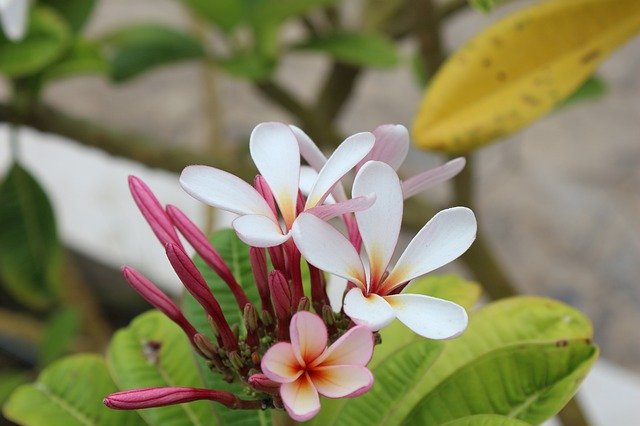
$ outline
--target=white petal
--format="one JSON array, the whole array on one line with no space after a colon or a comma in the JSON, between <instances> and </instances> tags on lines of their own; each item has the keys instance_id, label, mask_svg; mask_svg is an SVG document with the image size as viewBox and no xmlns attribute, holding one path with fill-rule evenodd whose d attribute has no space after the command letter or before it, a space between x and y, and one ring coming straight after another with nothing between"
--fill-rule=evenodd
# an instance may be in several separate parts
<instances>
[{"instance_id":1,"label":"white petal","mask_svg":"<svg viewBox=\"0 0 640 426\"><path fill-rule=\"evenodd\" d=\"M27 26L28 8L28 0L10 0L3 4L0 10L0 22L6 36L9 40L16 41L20 41L25 35Z\"/></svg>"},{"instance_id":2,"label":"white petal","mask_svg":"<svg viewBox=\"0 0 640 426\"><path fill-rule=\"evenodd\" d=\"M361 259L350 242L338 231L326 222L309 213L302 213L297 218L292 229L292 233L296 246L307 261L319 269L340 276L364 287L365 275Z\"/></svg>"},{"instance_id":3,"label":"white petal","mask_svg":"<svg viewBox=\"0 0 640 426\"><path fill-rule=\"evenodd\" d=\"M371 151L362 161L357 167L360 167L369 160L385 162L395 169L396 171L404 161L409 150L409 133L405 126L389 124L380 126L373 131L376 139L375 145Z\"/></svg>"},{"instance_id":4,"label":"white petal","mask_svg":"<svg viewBox=\"0 0 640 426\"><path fill-rule=\"evenodd\" d=\"M303 195L308 196L313 188L315 184L318 177L318 173L310 166L301 166L300 173L300 177L299 188ZM325 200L323 204L331 204L335 203L335 199L332 195L328 195Z\"/></svg>"},{"instance_id":5,"label":"white petal","mask_svg":"<svg viewBox=\"0 0 640 426\"><path fill-rule=\"evenodd\" d=\"M307 210L307 212L312 214L321 219L327 221L331 219L345 214L364 210L370 208L375 201L376 197L373 193L367 196L358 197L342 202L330 204L324 204Z\"/></svg>"},{"instance_id":6,"label":"white petal","mask_svg":"<svg viewBox=\"0 0 640 426\"><path fill-rule=\"evenodd\" d=\"M237 218L232 222L232 226L241 240L247 244L254 247L272 247L280 245L290 238L290 233L283 234L279 224L275 223L271 218L260 215L245 215Z\"/></svg>"},{"instance_id":7,"label":"white petal","mask_svg":"<svg viewBox=\"0 0 640 426\"><path fill-rule=\"evenodd\" d=\"M362 240L369 259L370 271L371 271L369 280L373 290L383 275L392 256L398 240L401 225L403 208L403 200L399 178L393 169L387 163L372 161L365 164L357 174L353 187L353 197L365 196L372 193L376 194L376 200L370 208L355 213Z\"/></svg>"},{"instance_id":8,"label":"white petal","mask_svg":"<svg viewBox=\"0 0 640 426\"><path fill-rule=\"evenodd\" d=\"M450 179L457 175L464 167L467 161L462 157L458 157L438 167L426 171L412 177L402 182L402 187L403 195L405 199L409 198L432 186Z\"/></svg>"},{"instance_id":9,"label":"white petal","mask_svg":"<svg viewBox=\"0 0 640 426\"><path fill-rule=\"evenodd\" d=\"M285 221L288 226L292 224L296 214L296 207L300 169L300 154L297 141L291 129L285 124L273 122L262 123L255 127L250 137L250 150L251 156L258 169L269 185L273 193Z\"/></svg>"},{"instance_id":10,"label":"white petal","mask_svg":"<svg viewBox=\"0 0 640 426\"><path fill-rule=\"evenodd\" d=\"M339 313L342 309L343 302L345 290L346 290L348 281L341 277L331 274L329 274L326 285L326 292L330 302L331 307L334 312Z\"/></svg>"},{"instance_id":11,"label":"white petal","mask_svg":"<svg viewBox=\"0 0 640 426\"><path fill-rule=\"evenodd\" d=\"M327 161L326 157L307 134L299 128L293 125L288 125L294 134L298 143L300 154L309 165L318 172L319 172Z\"/></svg>"},{"instance_id":12,"label":"white petal","mask_svg":"<svg viewBox=\"0 0 640 426\"><path fill-rule=\"evenodd\" d=\"M408 294L397 294L399 295L385 296L386 300L395 311L397 318L409 328L416 333L424 337L432 339L446 339L455 337L459 335L466 329L468 322L468 317L464 308L452 302L424 295Z\"/></svg>"},{"instance_id":13,"label":"white petal","mask_svg":"<svg viewBox=\"0 0 640 426\"><path fill-rule=\"evenodd\" d=\"M393 309L386 300L382 297L372 293L366 298L359 288L352 288L346 295L344 301L344 311L357 325L366 325L371 331L376 331L390 324L395 318L395 313Z\"/></svg>"},{"instance_id":14,"label":"white petal","mask_svg":"<svg viewBox=\"0 0 640 426\"><path fill-rule=\"evenodd\" d=\"M341 144L338 147L327 161L319 173L318 178L307 200L305 207L307 209L315 206L321 203L327 193L332 190L336 183L358 163L372 149L375 139L372 133L364 132L350 136Z\"/></svg>"},{"instance_id":15,"label":"white petal","mask_svg":"<svg viewBox=\"0 0 640 426\"><path fill-rule=\"evenodd\" d=\"M438 268L456 259L466 251L475 239L477 228L476 220L472 211L465 207L455 207L438 212L418 233L409 244L387 279L384 283L384 291L387 292L397 285L415 278Z\"/></svg>"},{"instance_id":16,"label":"white petal","mask_svg":"<svg viewBox=\"0 0 640 426\"><path fill-rule=\"evenodd\" d=\"M180 177L180 183L183 189L192 196L202 202L227 211L239 214L255 214L273 217L273 214L267 203L253 187L238 177L222 170L206 166L194 165L185 168Z\"/></svg>"}]
</instances>

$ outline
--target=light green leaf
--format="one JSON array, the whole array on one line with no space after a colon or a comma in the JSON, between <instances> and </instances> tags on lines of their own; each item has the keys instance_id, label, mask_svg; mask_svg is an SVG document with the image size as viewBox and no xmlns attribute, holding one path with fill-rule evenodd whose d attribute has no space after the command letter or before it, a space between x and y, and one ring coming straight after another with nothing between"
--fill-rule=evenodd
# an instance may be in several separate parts
<instances>
[{"instance_id":1,"label":"light green leaf","mask_svg":"<svg viewBox=\"0 0 640 426\"><path fill-rule=\"evenodd\" d=\"M214 1L208 0L183 0L190 8L200 16L208 20L216 25L226 32L228 32L236 27L246 16L245 11L245 0L218 0Z\"/></svg>"},{"instance_id":2,"label":"light green leaf","mask_svg":"<svg viewBox=\"0 0 640 426\"><path fill-rule=\"evenodd\" d=\"M150 387L169 387L174 386L203 388L203 383L199 376L188 339L180 328L158 311L151 311L136 317L127 328L119 330L112 339L107 352L107 364L115 382L121 390ZM138 412L149 425L164 425L170 423L174 425L212 425L212 403L203 400L191 403L143 410Z\"/></svg>"},{"instance_id":3,"label":"light green leaf","mask_svg":"<svg viewBox=\"0 0 640 426\"><path fill-rule=\"evenodd\" d=\"M74 33L78 33L85 25L95 6L95 0L39 0L39 2L48 6L56 10L66 21Z\"/></svg>"},{"instance_id":4,"label":"light green leaf","mask_svg":"<svg viewBox=\"0 0 640 426\"><path fill-rule=\"evenodd\" d=\"M338 0L260 0L251 2L249 9L252 17L254 21L259 21L274 23L280 23L290 18L301 16L315 9L325 6L329 6L338 3Z\"/></svg>"},{"instance_id":5,"label":"light green leaf","mask_svg":"<svg viewBox=\"0 0 640 426\"><path fill-rule=\"evenodd\" d=\"M162 25L149 24L126 27L119 29L105 38L105 43L111 63L113 80L120 82L124 81L156 67L191 59L202 58L204 54L204 48L198 40L176 29Z\"/></svg>"},{"instance_id":6,"label":"light green leaf","mask_svg":"<svg viewBox=\"0 0 640 426\"><path fill-rule=\"evenodd\" d=\"M520 420L511 418L505 416L490 414L482 414L480 415L474 415L457 419L442 425L443 426L526 426L530 424Z\"/></svg>"},{"instance_id":7,"label":"light green leaf","mask_svg":"<svg viewBox=\"0 0 640 426\"><path fill-rule=\"evenodd\" d=\"M124 426L143 424L136 412L112 410L103 405L102 401L105 396L117 390L109 375L102 358L96 355L81 354L66 358L53 364L42 372L35 383L20 386L11 396L9 400L3 408L3 414L9 419L22 425L31 426L92 426L96 425L113 426L113 425Z\"/></svg>"},{"instance_id":8,"label":"light green leaf","mask_svg":"<svg viewBox=\"0 0 640 426\"><path fill-rule=\"evenodd\" d=\"M11 393L19 386L25 383L29 382L29 371L11 370L2 370L0 373L0 408L7 401Z\"/></svg>"},{"instance_id":9,"label":"light green leaf","mask_svg":"<svg viewBox=\"0 0 640 426\"><path fill-rule=\"evenodd\" d=\"M80 330L80 322L81 318L79 314L76 310L69 308L65 308L54 313L48 318L42 340L39 345L39 358L38 362L39 366L45 366L64 355Z\"/></svg>"},{"instance_id":10,"label":"light green leaf","mask_svg":"<svg viewBox=\"0 0 640 426\"><path fill-rule=\"evenodd\" d=\"M469 0L469 3L475 7L483 12L488 12L500 5L511 0Z\"/></svg>"},{"instance_id":11,"label":"light green leaf","mask_svg":"<svg viewBox=\"0 0 640 426\"><path fill-rule=\"evenodd\" d=\"M607 90L607 85L604 79L597 75L593 75L588 79L571 95L557 106L556 108L561 108L577 102L588 100L592 100L600 98L606 94Z\"/></svg>"},{"instance_id":12,"label":"light green leaf","mask_svg":"<svg viewBox=\"0 0 640 426\"><path fill-rule=\"evenodd\" d=\"M93 42L82 39L76 39L70 49L55 63L46 69L41 78L41 84L50 81L54 80L82 74L92 74L94 73L105 74L109 72L109 65L99 45Z\"/></svg>"},{"instance_id":13,"label":"light green leaf","mask_svg":"<svg viewBox=\"0 0 640 426\"><path fill-rule=\"evenodd\" d=\"M360 66L375 67L391 67L397 65L399 58L394 44L389 40L378 34L348 33L336 33L310 39L295 46L296 49L318 51L316 52L325 53L340 61Z\"/></svg>"},{"instance_id":14,"label":"light green leaf","mask_svg":"<svg viewBox=\"0 0 640 426\"><path fill-rule=\"evenodd\" d=\"M19 43L8 41L0 30L0 74L4 74L9 77L20 77L35 73L55 61L66 49L70 42L70 31L64 20L52 10L45 7L35 7L30 14L28 31L25 38Z\"/></svg>"},{"instance_id":15,"label":"light green leaf","mask_svg":"<svg viewBox=\"0 0 640 426\"><path fill-rule=\"evenodd\" d=\"M258 81L265 80L272 74L275 69L276 62L275 61L256 54L242 54L227 58L214 59L214 62L222 69L226 72L237 77Z\"/></svg>"},{"instance_id":16,"label":"light green leaf","mask_svg":"<svg viewBox=\"0 0 640 426\"><path fill-rule=\"evenodd\" d=\"M57 297L61 289L60 279L62 260L62 251L57 234L54 214L47 196L35 179L23 168L16 163L12 167L0 185L0 247L0 277L5 285L5 290L22 303L34 309L42 309L51 305Z\"/></svg>"}]
</instances>

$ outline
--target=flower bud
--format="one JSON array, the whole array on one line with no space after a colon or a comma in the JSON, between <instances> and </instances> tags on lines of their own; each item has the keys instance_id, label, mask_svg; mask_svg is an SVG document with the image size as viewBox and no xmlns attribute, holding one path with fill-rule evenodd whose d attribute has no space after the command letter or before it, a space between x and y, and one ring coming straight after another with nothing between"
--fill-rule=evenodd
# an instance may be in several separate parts
<instances>
[{"instance_id":1,"label":"flower bud","mask_svg":"<svg viewBox=\"0 0 640 426\"><path fill-rule=\"evenodd\" d=\"M239 370L243 369L244 367L244 363L242 358L238 353L237 351L233 351L228 354L228 358L230 362L234 369Z\"/></svg>"},{"instance_id":2,"label":"flower bud","mask_svg":"<svg viewBox=\"0 0 640 426\"><path fill-rule=\"evenodd\" d=\"M305 296L306 297L301 297L299 300L296 312L305 311L309 311L310 307L310 303L309 299Z\"/></svg>"}]
</instances>

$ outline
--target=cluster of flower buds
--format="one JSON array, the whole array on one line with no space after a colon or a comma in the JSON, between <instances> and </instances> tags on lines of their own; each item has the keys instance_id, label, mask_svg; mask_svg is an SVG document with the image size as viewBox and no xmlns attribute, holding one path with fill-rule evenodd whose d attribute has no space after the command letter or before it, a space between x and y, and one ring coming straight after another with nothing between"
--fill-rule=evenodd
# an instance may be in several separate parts
<instances>
[{"instance_id":1,"label":"cluster of flower buds","mask_svg":"<svg viewBox=\"0 0 640 426\"><path fill-rule=\"evenodd\" d=\"M285 408L291 417L302 422L314 416L320 408L319 395L335 398L356 396L368 391L374 380L366 366L372 355L377 332L396 318L421 336L437 339L454 337L466 329L467 315L463 308L451 302L422 295L405 293L410 281L457 258L471 245L477 228L472 211L459 207L440 212L417 234L393 268L388 267L398 240L404 199L455 175L465 166L460 158L401 182L395 171L407 155L409 143L408 132L402 125L388 125L347 138L328 159L300 129L279 123L262 123L251 134L250 153L260 173L251 185L224 171L205 166L188 166L179 178L184 190L202 202L239 215L232 223L238 237L250 247L250 261L261 306L253 305L224 260L194 223L175 206L163 207L148 187L137 177L129 177L129 185L135 202L161 244L179 280L205 311L216 339L212 341L188 321L175 303L139 272L129 267L122 268L126 281L144 298L183 329L196 352L225 380L242 382L255 398L247 400L215 389L165 388L131 390L108 395L104 404L116 409L138 409L208 399L236 409ZM246 333L238 333L238 324L229 324L213 292L185 250L180 234L214 272L227 284L243 316ZM340 179L354 169L357 173L352 190L352 199L348 199ZM347 237L327 222L338 217L343 221ZM310 292L305 294L302 267L308 268ZM365 262L361 259L362 247L366 253ZM301 167L301 157L310 165Z\"/></svg>"}]
</instances>

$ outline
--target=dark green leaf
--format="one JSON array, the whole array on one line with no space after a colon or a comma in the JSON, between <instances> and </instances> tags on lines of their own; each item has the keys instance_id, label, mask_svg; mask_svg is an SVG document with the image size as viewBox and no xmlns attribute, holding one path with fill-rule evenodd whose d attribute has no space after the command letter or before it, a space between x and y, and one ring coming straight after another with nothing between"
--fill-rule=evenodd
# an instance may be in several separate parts
<instances>
[{"instance_id":1,"label":"dark green leaf","mask_svg":"<svg viewBox=\"0 0 640 426\"><path fill-rule=\"evenodd\" d=\"M246 54L233 57L215 60L215 63L226 72L237 77L259 81L268 78L273 72L275 68L275 62L257 55Z\"/></svg>"},{"instance_id":2,"label":"dark green leaf","mask_svg":"<svg viewBox=\"0 0 640 426\"><path fill-rule=\"evenodd\" d=\"M245 18L245 0L183 0L189 7L199 15L218 26L223 30L228 32L237 26Z\"/></svg>"},{"instance_id":3,"label":"dark green leaf","mask_svg":"<svg viewBox=\"0 0 640 426\"><path fill-rule=\"evenodd\" d=\"M66 21L74 33L78 32L83 28L92 12L95 4L95 0L39 0L40 3L47 5L57 11Z\"/></svg>"},{"instance_id":4,"label":"dark green leaf","mask_svg":"<svg viewBox=\"0 0 640 426\"><path fill-rule=\"evenodd\" d=\"M28 31L25 38L18 43L7 40L0 30L0 73L12 77L20 77L35 73L55 61L67 48L71 40L69 28L64 20L51 9L44 7L35 7L30 14Z\"/></svg>"},{"instance_id":5,"label":"dark green leaf","mask_svg":"<svg viewBox=\"0 0 640 426\"><path fill-rule=\"evenodd\" d=\"M54 313L48 318L46 327L44 331L43 339L40 343L39 350L39 366L45 366L64 355L80 330L80 322L81 318L77 311L67 308Z\"/></svg>"},{"instance_id":6,"label":"dark green leaf","mask_svg":"<svg viewBox=\"0 0 640 426\"><path fill-rule=\"evenodd\" d=\"M204 57L204 49L201 43L192 37L178 30L162 25L149 24L121 28L107 37L105 42L111 63L112 78L117 81L124 81L156 67L187 60Z\"/></svg>"},{"instance_id":7,"label":"dark green leaf","mask_svg":"<svg viewBox=\"0 0 640 426\"><path fill-rule=\"evenodd\" d=\"M42 372L35 383L20 386L12 395L3 409L3 414L9 419L22 425L31 426L99 426L130 426L142 424L141 419L135 412L112 410L103 405L102 401L105 396L117 390L109 375L102 358L96 355L87 355L83 354L66 358L53 364Z\"/></svg>"},{"instance_id":8,"label":"dark green leaf","mask_svg":"<svg viewBox=\"0 0 640 426\"><path fill-rule=\"evenodd\" d=\"M259 21L273 23L280 23L290 18L301 16L315 9L325 6L329 6L338 3L338 0L256 0L252 1L248 1L252 20L256 23Z\"/></svg>"},{"instance_id":9,"label":"dark green leaf","mask_svg":"<svg viewBox=\"0 0 640 426\"><path fill-rule=\"evenodd\" d=\"M104 74L108 73L109 69L109 65L105 58L99 45L90 41L81 39L77 39L71 47L61 59L46 69L41 78L41 84L54 80L84 74L91 74L95 73Z\"/></svg>"},{"instance_id":10,"label":"dark green leaf","mask_svg":"<svg viewBox=\"0 0 640 426\"><path fill-rule=\"evenodd\" d=\"M297 49L310 50L325 53L340 61L360 66L377 67L391 67L397 65L399 58L394 44L389 40L380 35L374 34L350 33L338 33L310 39L296 46Z\"/></svg>"},{"instance_id":11,"label":"dark green leaf","mask_svg":"<svg viewBox=\"0 0 640 426\"><path fill-rule=\"evenodd\" d=\"M107 362L113 378L115 382L121 390L136 388L178 386L202 388L203 384L198 374L190 344L187 338L179 327L158 311L150 311L135 318L129 326L116 332L109 346L107 354ZM190 403L151 409L139 410L140 414L149 425L211 425L213 420L210 401L198 401Z\"/></svg>"},{"instance_id":12,"label":"dark green leaf","mask_svg":"<svg viewBox=\"0 0 640 426\"><path fill-rule=\"evenodd\" d=\"M58 239L53 211L47 196L35 179L18 164L14 164L0 186L0 248L0 276L6 287L6 291L22 303L33 308L45 308L54 302L60 290L60 279L62 260L62 250Z\"/></svg>"}]
</instances>

